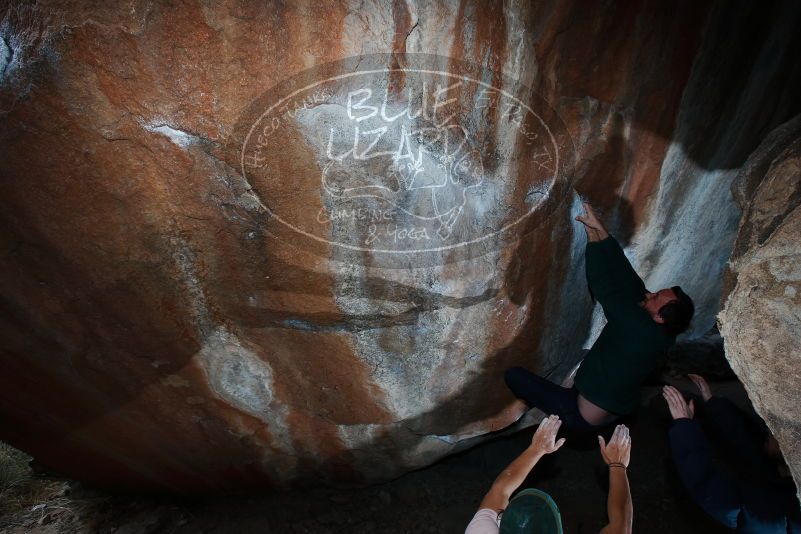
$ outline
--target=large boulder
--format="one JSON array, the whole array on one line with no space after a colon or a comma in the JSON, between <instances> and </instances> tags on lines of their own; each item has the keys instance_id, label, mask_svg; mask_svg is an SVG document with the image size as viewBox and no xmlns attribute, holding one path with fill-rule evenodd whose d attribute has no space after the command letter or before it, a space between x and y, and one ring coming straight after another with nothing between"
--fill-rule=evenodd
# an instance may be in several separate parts
<instances>
[{"instance_id":1,"label":"large boulder","mask_svg":"<svg viewBox=\"0 0 801 534\"><path fill-rule=\"evenodd\" d=\"M210 491L301 482L361 483L387 479L454 453L511 422L502 370L520 364L560 381L579 360L581 346L592 337L592 305L583 278L583 232L574 221L582 195L598 206L651 287L680 283L696 297L699 315L692 332L707 332L718 310L721 278L740 215L729 188L740 167L768 132L797 112L798 58L792 54L799 11L793 2L776 6L648 2L627 3L369 2L79 2L2 5L0 30L0 436L54 469L100 485Z\"/></svg>"},{"instance_id":2,"label":"large boulder","mask_svg":"<svg viewBox=\"0 0 801 534\"><path fill-rule=\"evenodd\" d=\"M801 114L772 133L747 162L736 184L736 195L743 208L743 215L730 264L729 283L731 288L720 316L720 320L727 358L745 386L755 408L776 437L798 486L801 481L801 427L798 410L801 403L801 259Z\"/></svg>"}]
</instances>

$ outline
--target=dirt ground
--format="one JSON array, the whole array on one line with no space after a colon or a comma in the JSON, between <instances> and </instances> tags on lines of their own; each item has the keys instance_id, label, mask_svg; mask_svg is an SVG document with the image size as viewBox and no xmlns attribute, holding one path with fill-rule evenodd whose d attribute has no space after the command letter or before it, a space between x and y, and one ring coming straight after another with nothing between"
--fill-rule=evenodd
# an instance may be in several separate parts
<instances>
[{"instance_id":1,"label":"dirt ground","mask_svg":"<svg viewBox=\"0 0 801 534\"><path fill-rule=\"evenodd\" d=\"M0 532L12 534L79 532L126 534L153 533L234 533L302 533L409 534L462 533L495 476L527 446L534 430L528 429L509 437L498 438L435 465L381 485L357 489L318 488L260 495L227 497L188 502L135 496L112 496L89 490L74 482L50 483L52 495L44 501L0 518ZM710 520L686 497L672 467L665 437L669 417L657 385L645 389L642 408L636 418L629 421L634 446L629 473L635 508L634 532L650 533L712 534L728 532ZM536 487L549 492L561 509L566 534L596 533L605 523L606 484L603 467L594 437L585 444L570 440L559 452L542 461L522 487ZM712 383L713 392L726 395L748 409L747 397L737 382ZM688 380L681 385L687 393L693 390Z\"/></svg>"}]
</instances>

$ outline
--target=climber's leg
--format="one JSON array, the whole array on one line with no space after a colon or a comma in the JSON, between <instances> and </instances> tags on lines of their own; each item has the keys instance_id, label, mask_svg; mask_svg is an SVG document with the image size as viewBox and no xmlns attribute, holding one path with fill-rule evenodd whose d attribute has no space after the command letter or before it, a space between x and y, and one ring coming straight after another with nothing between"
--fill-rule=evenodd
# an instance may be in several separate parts
<instances>
[{"instance_id":1,"label":"climber's leg","mask_svg":"<svg viewBox=\"0 0 801 534\"><path fill-rule=\"evenodd\" d=\"M506 384L515 396L524 401L531 407L536 407L547 413L556 413L562 409L566 403L574 402L574 397L569 388L564 388L541 377L521 367L514 367L507 370L504 376Z\"/></svg>"},{"instance_id":2,"label":"climber's leg","mask_svg":"<svg viewBox=\"0 0 801 534\"><path fill-rule=\"evenodd\" d=\"M564 421L566 426L576 430L590 430L597 427L588 423L583 419L579 411L577 401L578 391L574 388L565 388L549 381L521 367L515 367L507 370L505 374L505 382L514 395L531 407L535 407L543 411L547 415L556 414Z\"/></svg>"}]
</instances>

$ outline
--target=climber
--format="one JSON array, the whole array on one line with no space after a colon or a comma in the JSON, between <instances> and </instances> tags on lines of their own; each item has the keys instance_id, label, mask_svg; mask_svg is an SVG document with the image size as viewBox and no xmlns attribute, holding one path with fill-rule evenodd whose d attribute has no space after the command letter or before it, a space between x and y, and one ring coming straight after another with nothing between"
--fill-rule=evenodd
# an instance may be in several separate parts
<instances>
[{"instance_id":1,"label":"climber","mask_svg":"<svg viewBox=\"0 0 801 534\"><path fill-rule=\"evenodd\" d=\"M801 514L793 482L775 438L768 432L764 443L748 429L744 416L730 400L720 397L713 397L709 387L702 376L688 375L700 390L705 418L713 429L726 440L726 450L735 455L742 474L735 478L712 467L709 444L694 416L695 408L693 399L688 404L676 388L667 385L662 392L674 421L669 431L669 437L672 456L682 482L693 499L705 512L725 526L742 532L786 534L801 533Z\"/></svg>"},{"instance_id":2,"label":"climber","mask_svg":"<svg viewBox=\"0 0 801 534\"><path fill-rule=\"evenodd\" d=\"M540 458L557 450L565 443L565 437L556 441L556 435L562 423L558 416L552 415L544 419L534 434L530 446L519 456L497 477L488 493L483 498L476 513L466 528L465 534L531 534L562 533L561 517L557 506L547 493L534 489L523 490L510 500L510 496L523 482ZM633 517L633 507L627 475L631 446L628 428L624 425L618 425L608 444L598 435L599 446L602 458L609 468L609 492L607 501L608 525L601 530L602 534L622 534L631 532Z\"/></svg>"},{"instance_id":3,"label":"climber","mask_svg":"<svg viewBox=\"0 0 801 534\"><path fill-rule=\"evenodd\" d=\"M655 367L659 358L675 340L675 336L687 329L694 312L692 300L677 286L650 293L630 264L618 242L610 236L590 206L584 202L585 215L575 218L584 225L588 240L586 251L586 273L590 290L603 308L607 323L578 369L573 388L562 387L519 367L507 369L504 381L519 400L508 410L517 416L533 405L547 413L556 413L565 421L566 427L578 432L589 432L635 410L639 402L639 386Z\"/></svg>"}]
</instances>

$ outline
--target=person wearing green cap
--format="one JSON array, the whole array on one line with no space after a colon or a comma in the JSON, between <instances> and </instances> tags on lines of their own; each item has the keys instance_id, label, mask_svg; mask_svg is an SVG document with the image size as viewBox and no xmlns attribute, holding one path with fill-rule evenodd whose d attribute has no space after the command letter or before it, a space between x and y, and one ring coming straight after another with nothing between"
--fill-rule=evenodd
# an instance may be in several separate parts
<instances>
[{"instance_id":1,"label":"person wearing green cap","mask_svg":"<svg viewBox=\"0 0 801 534\"><path fill-rule=\"evenodd\" d=\"M534 434L530 446L499 475L481 502L478 510L466 528L465 534L563 534L561 516L557 505L547 493L536 489L525 489L510 500L511 495L524 481L538 461L545 455L555 452L564 444L566 438L555 439L562 422L557 415L552 415L544 419ZM618 424L608 445L602 437L598 436L600 451L603 459L610 469L609 477L610 481L607 509L609 523L601 530L601 534L627 534L631 532L633 516L633 506L626 471L630 458L631 442L628 427Z\"/></svg>"}]
</instances>

